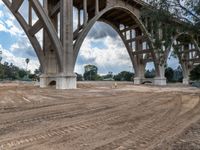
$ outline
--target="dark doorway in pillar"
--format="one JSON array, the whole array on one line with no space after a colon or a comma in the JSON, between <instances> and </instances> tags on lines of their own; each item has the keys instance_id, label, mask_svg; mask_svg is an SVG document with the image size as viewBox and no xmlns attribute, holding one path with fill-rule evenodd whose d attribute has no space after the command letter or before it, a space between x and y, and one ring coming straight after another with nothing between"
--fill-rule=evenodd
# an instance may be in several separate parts
<instances>
[{"instance_id":1,"label":"dark doorway in pillar","mask_svg":"<svg viewBox=\"0 0 200 150\"><path fill-rule=\"evenodd\" d=\"M49 84L50 88L51 87L56 85L56 81L51 81Z\"/></svg>"}]
</instances>

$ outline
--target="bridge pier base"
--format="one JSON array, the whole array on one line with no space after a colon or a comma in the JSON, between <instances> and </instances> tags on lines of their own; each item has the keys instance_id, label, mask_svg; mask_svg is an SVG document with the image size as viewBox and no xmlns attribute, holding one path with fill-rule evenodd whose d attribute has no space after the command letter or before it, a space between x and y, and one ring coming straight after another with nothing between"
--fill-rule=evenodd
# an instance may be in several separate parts
<instances>
[{"instance_id":1,"label":"bridge pier base","mask_svg":"<svg viewBox=\"0 0 200 150\"><path fill-rule=\"evenodd\" d=\"M183 82L181 82L185 85L189 85L189 78L187 77L188 78L183 78Z\"/></svg>"},{"instance_id":2,"label":"bridge pier base","mask_svg":"<svg viewBox=\"0 0 200 150\"><path fill-rule=\"evenodd\" d=\"M61 75L57 77L57 80L56 89L76 89L77 88L76 75Z\"/></svg>"},{"instance_id":3,"label":"bridge pier base","mask_svg":"<svg viewBox=\"0 0 200 150\"><path fill-rule=\"evenodd\" d=\"M139 85L142 84L142 78L140 77L135 77L134 79L134 83L135 85Z\"/></svg>"},{"instance_id":4,"label":"bridge pier base","mask_svg":"<svg viewBox=\"0 0 200 150\"><path fill-rule=\"evenodd\" d=\"M162 86L167 85L166 78L162 77L155 77L154 80L154 85L158 85Z\"/></svg>"},{"instance_id":5,"label":"bridge pier base","mask_svg":"<svg viewBox=\"0 0 200 150\"><path fill-rule=\"evenodd\" d=\"M76 75L61 75L63 74L53 75L54 74L48 75L44 74L40 76L40 86L41 88L45 88L52 85L52 83L56 85L56 89L75 89L77 88Z\"/></svg>"},{"instance_id":6,"label":"bridge pier base","mask_svg":"<svg viewBox=\"0 0 200 150\"><path fill-rule=\"evenodd\" d=\"M40 75L40 86L41 88L45 88L48 87L49 83L48 78L48 76L44 74Z\"/></svg>"},{"instance_id":7,"label":"bridge pier base","mask_svg":"<svg viewBox=\"0 0 200 150\"><path fill-rule=\"evenodd\" d=\"M158 70L160 70L156 73L156 77L154 79L154 83L153 81L154 85L158 85L162 86L167 85L167 81L165 75L165 65L159 65L158 68L159 66Z\"/></svg>"}]
</instances>

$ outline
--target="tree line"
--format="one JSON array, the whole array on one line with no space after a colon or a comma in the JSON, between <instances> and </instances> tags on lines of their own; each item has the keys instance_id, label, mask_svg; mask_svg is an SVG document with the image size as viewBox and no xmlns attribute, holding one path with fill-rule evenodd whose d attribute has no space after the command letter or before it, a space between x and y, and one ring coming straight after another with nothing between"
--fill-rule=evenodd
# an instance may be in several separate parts
<instances>
[{"instance_id":1,"label":"tree line","mask_svg":"<svg viewBox=\"0 0 200 150\"><path fill-rule=\"evenodd\" d=\"M134 73L127 71L122 71L119 73L114 75L113 72L108 72L108 74L104 75L99 75L98 72L98 68L94 65L86 65L85 67L85 71L83 75L76 73L77 75L77 80L80 81L84 81L82 80L89 81L133 81L134 79ZM26 69L19 68L19 67L12 64L13 63L4 62L2 65L0 62L0 80L31 80L29 81L35 80L39 80L39 76L41 73L40 68L37 69L32 73ZM176 68L178 69L173 70L172 68L168 67L167 67L165 71L165 78L166 76L168 82L182 82L183 76L181 67ZM197 65L190 73L190 78L192 81L196 81L200 80L200 65ZM151 70L146 70L145 73L145 78L154 78L155 76L155 70L153 69Z\"/></svg>"},{"instance_id":2,"label":"tree line","mask_svg":"<svg viewBox=\"0 0 200 150\"><path fill-rule=\"evenodd\" d=\"M29 81L34 80L38 80L39 76L39 71L37 68L34 73L32 73L29 71L27 69L28 64L30 60L26 59L26 63L27 63L26 69L23 69L15 65L13 65L13 63L4 62L2 65L0 62L0 80L31 80Z\"/></svg>"},{"instance_id":3,"label":"tree line","mask_svg":"<svg viewBox=\"0 0 200 150\"><path fill-rule=\"evenodd\" d=\"M112 72L108 72L108 74L104 75L99 75L98 72L98 68L94 65L86 65L85 67L85 71L83 75L83 77L81 74L77 74L77 80L82 81L82 80L91 81L103 81L101 80L108 81L133 81L134 79L134 73L126 71L123 71L115 75L114 76ZM182 82L183 78L183 71L180 66L176 69L175 70L170 67L167 67L165 70L165 76L167 80L167 82ZM200 80L200 65L199 65L195 67L194 68L190 73L190 79L194 81ZM144 76L146 78L154 78L156 73L155 74L155 69L151 69L153 70L146 70Z\"/></svg>"}]
</instances>

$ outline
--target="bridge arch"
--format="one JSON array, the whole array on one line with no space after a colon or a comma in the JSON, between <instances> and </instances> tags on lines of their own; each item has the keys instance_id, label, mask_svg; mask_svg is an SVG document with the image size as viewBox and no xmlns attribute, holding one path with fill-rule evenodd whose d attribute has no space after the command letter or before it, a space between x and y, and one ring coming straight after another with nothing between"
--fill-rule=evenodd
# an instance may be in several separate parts
<instances>
[{"instance_id":1,"label":"bridge arch","mask_svg":"<svg viewBox=\"0 0 200 150\"><path fill-rule=\"evenodd\" d=\"M195 50L196 48L199 54L200 52L200 47L199 47L197 42L191 34L187 32L183 32L176 34L172 39L169 45L166 50L165 55L165 63L170 52L173 47L174 42L175 42L182 36L186 36L191 39L191 43L192 41L195 47Z\"/></svg>"},{"instance_id":2,"label":"bridge arch","mask_svg":"<svg viewBox=\"0 0 200 150\"><path fill-rule=\"evenodd\" d=\"M47 0L43 1L43 5L40 4L40 0L29 0L28 12L28 19L27 23L23 18L23 16L19 11L20 8L25 1L26 0L2 0L17 19L26 33L31 43L34 48L42 66L43 70L40 82L40 87L46 87L51 80L56 80L57 85L56 86L57 89L71 89L76 88L76 77L74 73L75 63L81 46L88 33L97 21L102 21L112 26L117 32L121 38L128 52L135 70L137 80L139 85L144 77L144 72L145 64L149 62L154 62L156 73L156 78L154 78L154 84L165 85L166 80L164 76L163 53L161 55L155 43L154 35L157 36L154 32L158 33L161 37L162 26L157 29L150 29L154 24L147 18L143 18L141 11L143 6L147 8L150 7L146 3L134 0L131 1L127 0L83 0L85 1L77 0ZM78 9L78 18L77 30L73 31L73 6ZM43 28L43 49L40 45L35 35ZM33 25L32 13L32 9L39 19ZM199 61L199 48L196 48L197 51L195 55ZM198 46L197 41L193 41L194 45ZM121 29L120 25L123 25L125 29ZM168 56L168 50L164 53ZM171 44L173 46L173 39Z\"/></svg>"},{"instance_id":3,"label":"bridge arch","mask_svg":"<svg viewBox=\"0 0 200 150\"><path fill-rule=\"evenodd\" d=\"M174 36L170 44L165 53L165 63L167 63L167 60L170 53L172 49L173 49L178 57L178 59L183 71L183 83L185 84L189 84L189 75L191 70L193 69L194 65L196 62L199 63L200 55L200 49L197 42L191 34L187 32L181 32ZM188 41L183 41L183 40L187 40Z\"/></svg>"},{"instance_id":4,"label":"bridge arch","mask_svg":"<svg viewBox=\"0 0 200 150\"><path fill-rule=\"evenodd\" d=\"M37 40L36 34L42 29L44 29L46 34L48 35L49 39L48 39L52 44L51 50L55 51L56 57L56 62L58 63L58 67L59 71L62 71L63 67L62 60L62 50L63 48L61 43L59 39L56 35L57 35L57 32L54 25L51 20L51 19L43 8L39 0L30 0L29 3L29 11L28 18L29 21L27 22L19 10L22 5L24 2L24 0L18 0L14 1L6 0L2 0L7 7L10 11L15 17L23 29L27 36L36 53L40 63L42 71L46 73L46 62L47 64L46 57L44 47L41 47L41 46L38 39ZM39 19L35 24L32 24L32 10L34 11L36 15Z\"/></svg>"},{"instance_id":5,"label":"bridge arch","mask_svg":"<svg viewBox=\"0 0 200 150\"><path fill-rule=\"evenodd\" d=\"M111 6L113 7L106 8L99 12L99 14L98 14L92 18L82 30L80 34L78 36L76 41L74 45L74 66L81 46L84 40L88 34L91 29L97 21L101 21L110 25L118 34L121 38L128 52L135 71L135 73L137 77L141 76L141 74L142 72L144 77L144 74L144 66L141 62L142 60L135 55L133 54L133 50L131 46L127 43L127 39L126 38L123 34L120 29L119 24L116 24L112 21L105 18L105 15L110 13L112 11L120 11L124 13L130 17L133 22L136 23L136 24L146 38L147 42L149 46L150 52L149 52L155 65L157 72L159 72L159 68L157 64L156 63L156 56L154 52L153 53L154 46L151 37L150 37L148 32L142 22L131 10L126 7L120 6Z\"/></svg>"}]
</instances>

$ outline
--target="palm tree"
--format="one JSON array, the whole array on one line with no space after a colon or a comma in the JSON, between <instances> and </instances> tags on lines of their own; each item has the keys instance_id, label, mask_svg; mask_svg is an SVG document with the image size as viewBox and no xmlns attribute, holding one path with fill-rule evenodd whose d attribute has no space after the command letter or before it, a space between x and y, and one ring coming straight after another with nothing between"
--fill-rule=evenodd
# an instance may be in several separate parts
<instances>
[{"instance_id":1,"label":"palm tree","mask_svg":"<svg viewBox=\"0 0 200 150\"><path fill-rule=\"evenodd\" d=\"M27 65L26 67L26 71L27 71L29 62L30 62L30 59L28 58L27 57L25 61Z\"/></svg>"}]
</instances>

